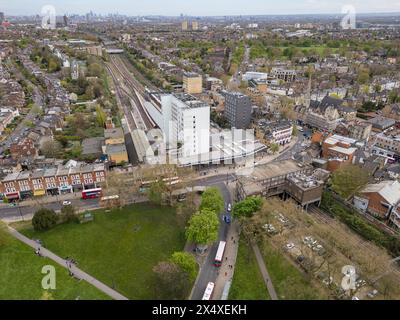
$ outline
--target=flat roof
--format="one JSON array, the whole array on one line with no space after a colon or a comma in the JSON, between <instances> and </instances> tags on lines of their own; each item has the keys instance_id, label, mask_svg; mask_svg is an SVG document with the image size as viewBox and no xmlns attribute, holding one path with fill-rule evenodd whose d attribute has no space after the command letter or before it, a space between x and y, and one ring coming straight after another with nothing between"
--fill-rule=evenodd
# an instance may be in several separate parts
<instances>
[{"instance_id":1,"label":"flat roof","mask_svg":"<svg viewBox=\"0 0 400 320\"><path fill-rule=\"evenodd\" d=\"M274 162L264 165L255 167L250 177L248 177L255 181L261 181L280 176L286 175L302 170L306 168L310 168L309 166L305 166L301 167L299 165L296 161L292 160L287 160L285 161Z\"/></svg>"}]
</instances>

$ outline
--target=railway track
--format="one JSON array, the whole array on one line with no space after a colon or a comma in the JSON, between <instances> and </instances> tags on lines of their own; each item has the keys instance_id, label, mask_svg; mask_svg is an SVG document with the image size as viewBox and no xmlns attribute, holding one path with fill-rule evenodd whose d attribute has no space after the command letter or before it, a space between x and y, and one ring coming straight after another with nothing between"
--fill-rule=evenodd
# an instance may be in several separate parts
<instances>
[{"instance_id":1,"label":"railway track","mask_svg":"<svg viewBox=\"0 0 400 320\"><path fill-rule=\"evenodd\" d=\"M117 74L119 74L124 85L122 89L125 93L134 103L142 121L146 129L149 130L155 127L156 125L147 112L145 108L141 97L142 91L134 79L124 63L119 57L113 56L111 58L112 69L113 68Z\"/></svg>"}]
</instances>

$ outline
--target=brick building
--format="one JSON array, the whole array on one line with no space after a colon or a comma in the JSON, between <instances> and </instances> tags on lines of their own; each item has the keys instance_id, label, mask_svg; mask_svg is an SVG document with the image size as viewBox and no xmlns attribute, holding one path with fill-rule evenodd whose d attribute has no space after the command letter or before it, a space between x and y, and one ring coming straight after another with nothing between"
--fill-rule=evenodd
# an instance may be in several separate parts
<instances>
[{"instance_id":1,"label":"brick building","mask_svg":"<svg viewBox=\"0 0 400 320\"><path fill-rule=\"evenodd\" d=\"M0 194L4 197L10 200L24 199L35 196L54 195L77 192L84 190L100 187L105 182L106 174L105 164L93 164L91 165L83 164L70 168L63 166L54 167L40 170L30 171L25 171L14 173L8 175L0 181Z\"/></svg>"}]
</instances>

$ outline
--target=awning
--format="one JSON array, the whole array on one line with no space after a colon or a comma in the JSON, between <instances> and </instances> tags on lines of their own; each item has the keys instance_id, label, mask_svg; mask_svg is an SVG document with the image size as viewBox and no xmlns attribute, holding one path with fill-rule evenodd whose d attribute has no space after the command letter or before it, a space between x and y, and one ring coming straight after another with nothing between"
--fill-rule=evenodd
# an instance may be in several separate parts
<instances>
[{"instance_id":1,"label":"awning","mask_svg":"<svg viewBox=\"0 0 400 320\"><path fill-rule=\"evenodd\" d=\"M70 186L60 186L59 189L61 191L67 190L71 190L72 187Z\"/></svg>"},{"instance_id":2,"label":"awning","mask_svg":"<svg viewBox=\"0 0 400 320\"><path fill-rule=\"evenodd\" d=\"M11 200L15 199L19 199L19 193L7 193L4 195L8 198L7 199Z\"/></svg>"},{"instance_id":3,"label":"awning","mask_svg":"<svg viewBox=\"0 0 400 320\"><path fill-rule=\"evenodd\" d=\"M42 196L46 194L45 190L35 190L34 192L34 196Z\"/></svg>"}]
</instances>

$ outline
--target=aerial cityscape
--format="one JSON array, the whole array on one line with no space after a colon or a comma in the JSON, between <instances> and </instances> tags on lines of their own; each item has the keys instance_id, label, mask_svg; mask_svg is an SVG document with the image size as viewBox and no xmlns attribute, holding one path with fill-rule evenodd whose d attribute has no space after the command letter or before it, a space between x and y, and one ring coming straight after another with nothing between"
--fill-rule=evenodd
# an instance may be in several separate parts
<instances>
[{"instance_id":1,"label":"aerial cityscape","mask_svg":"<svg viewBox=\"0 0 400 320\"><path fill-rule=\"evenodd\" d=\"M0 1L0 300L81 300L222 301L225 306L222 314L246 314L246 301L283 300L400 300L400 5L395 1L326 1L322 0L244 1L157 1L46 1ZM168 314L183 317L194 310L169 308L155 301L153 315Z\"/></svg>"}]
</instances>

